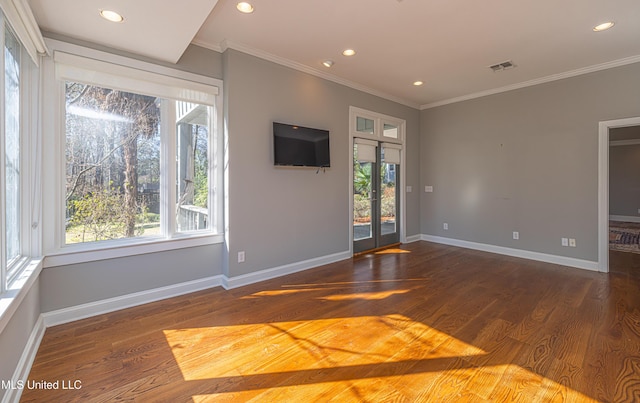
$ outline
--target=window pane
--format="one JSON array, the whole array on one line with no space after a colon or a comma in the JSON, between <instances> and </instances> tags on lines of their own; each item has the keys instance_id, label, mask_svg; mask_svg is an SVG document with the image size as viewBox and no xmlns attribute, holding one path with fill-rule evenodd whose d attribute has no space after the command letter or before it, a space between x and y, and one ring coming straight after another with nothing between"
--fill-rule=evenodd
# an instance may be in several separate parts
<instances>
[{"instance_id":1,"label":"window pane","mask_svg":"<svg viewBox=\"0 0 640 403\"><path fill-rule=\"evenodd\" d=\"M356 130L359 132L373 134L374 132L374 120L369 119L361 117L357 117L356 120Z\"/></svg>"},{"instance_id":2,"label":"window pane","mask_svg":"<svg viewBox=\"0 0 640 403\"><path fill-rule=\"evenodd\" d=\"M187 231L200 230L209 228L209 217L208 213L209 197L209 177L208 173L209 161L209 115L210 111L208 106L184 102L177 102L177 165L176 186L177 204L176 215L177 231Z\"/></svg>"},{"instance_id":3,"label":"window pane","mask_svg":"<svg viewBox=\"0 0 640 403\"><path fill-rule=\"evenodd\" d=\"M372 222L373 210L373 196L372 172L373 162L369 161L362 162L358 159L359 151L359 147L368 147L367 145L359 144L354 144L354 166L353 187L354 207L353 214L354 218L353 227L353 236L355 241L372 238L373 234ZM375 147L373 147L374 151L375 156Z\"/></svg>"},{"instance_id":4,"label":"window pane","mask_svg":"<svg viewBox=\"0 0 640 403\"><path fill-rule=\"evenodd\" d=\"M6 207L5 211L6 251L7 266L20 255L20 150L20 44L10 31L5 30L5 42L4 51L5 65L4 84L5 120L4 124L5 132L5 199Z\"/></svg>"},{"instance_id":5,"label":"window pane","mask_svg":"<svg viewBox=\"0 0 640 403\"><path fill-rule=\"evenodd\" d=\"M396 182L396 171L397 165L384 162L381 165L381 181L380 179L381 189L380 195L381 199L381 213L380 217L381 235L385 235L397 232L396 225L397 199ZM388 151L394 149L386 149Z\"/></svg>"},{"instance_id":6,"label":"window pane","mask_svg":"<svg viewBox=\"0 0 640 403\"><path fill-rule=\"evenodd\" d=\"M149 96L67 81L65 85L66 128L66 243L80 243L160 234L160 104L162 100Z\"/></svg>"},{"instance_id":7,"label":"window pane","mask_svg":"<svg viewBox=\"0 0 640 403\"><path fill-rule=\"evenodd\" d=\"M398 127L394 125L385 123L383 126L383 136L386 137L391 138L398 139L399 132L398 131Z\"/></svg>"}]
</instances>

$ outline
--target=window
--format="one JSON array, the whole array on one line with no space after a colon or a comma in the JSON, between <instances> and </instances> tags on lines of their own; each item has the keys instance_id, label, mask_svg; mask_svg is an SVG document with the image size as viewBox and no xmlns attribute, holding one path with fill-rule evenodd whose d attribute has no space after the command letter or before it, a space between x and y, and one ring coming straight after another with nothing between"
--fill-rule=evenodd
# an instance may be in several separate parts
<instances>
[{"instance_id":1,"label":"window","mask_svg":"<svg viewBox=\"0 0 640 403\"><path fill-rule=\"evenodd\" d=\"M20 143L20 44L6 25L4 31L4 137L4 194L5 226L4 230L5 240L5 254L4 263L6 268L11 268L20 255Z\"/></svg>"},{"instance_id":2,"label":"window","mask_svg":"<svg viewBox=\"0 0 640 403\"><path fill-rule=\"evenodd\" d=\"M222 234L222 193L221 152L219 112L220 96L216 80L64 44L80 53L88 52L92 57L85 57L59 50L54 51L53 87L60 88L58 99L63 117L59 137L60 157L50 165L59 167L57 186L59 195L57 207L52 207L52 214L57 215L58 236L47 245L48 253L54 255L144 245L160 241L164 243L163 249L170 249L166 241L183 241L180 247L193 246L184 240L215 236Z\"/></svg>"},{"instance_id":3,"label":"window","mask_svg":"<svg viewBox=\"0 0 640 403\"><path fill-rule=\"evenodd\" d=\"M26 235L23 227L25 220L25 208L29 205L25 201L27 190L22 188L26 179L22 173L25 157L27 152L24 148L26 134L23 125L25 87L23 77L23 65L29 63L28 58L23 61L23 48L13 31L0 14L0 37L3 44L3 50L0 62L3 68L0 88L2 88L0 97L2 101L0 125L0 153L3 157L0 167L0 204L2 208L2 218L0 222L0 229L2 233L0 253L0 272L1 276L0 292L7 290L25 263L23 256L24 242Z\"/></svg>"},{"instance_id":4,"label":"window","mask_svg":"<svg viewBox=\"0 0 640 403\"><path fill-rule=\"evenodd\" d=\"M33 83L38 71L34 58L30 57L22 39L10 24L7 15L0 11L0 40L3 49L0 55L0 66L2 70L0 77L0 162L0 294L4 294L0 301L0 328L2 327L7 299L5 292L21 289L34 270L26 268L38 258L40 251L38 242L40 224L38 211L33 201L39 195L32 172L37 172L34 147L37 142L37 134L33 120L39 97L38 88ZM29 257L35 258L32 262Z\"/></svg>"}]
</instances>

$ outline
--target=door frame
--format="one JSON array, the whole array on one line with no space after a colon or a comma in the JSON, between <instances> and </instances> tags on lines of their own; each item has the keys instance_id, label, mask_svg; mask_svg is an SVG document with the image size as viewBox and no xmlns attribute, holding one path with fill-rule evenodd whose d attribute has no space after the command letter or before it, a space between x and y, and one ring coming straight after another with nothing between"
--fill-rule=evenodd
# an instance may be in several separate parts
<instances>
[{"instance_id":1,"label":"door frame","mask_svg":"<svg viewBox=\"0 0 640 403\"><path fill-rule=\"evenodd\" d=\"M404 182L406 175L405 169L406 165L405 150L406 124L405 120L360 108L353 106L349 106L349 140L348 145L349 149L348 176L349 214L348 224L349 242L349 253L352 257L354 253L353 241L353 176L353 158L354 138L357 137L382 142L399 144L402 147L400 151L400 164L399 169L400 179L399 184L402 188L399 189L399 215L398 220L400 227L399 235L401 244L406 242L406 195ZM373 135L357 132L356 127L356 117L362 117L374 120L374 126L376 129ZM398 126L398 138L395 139L383 136L382 129L384 123L390 123Z\"/></svg>"},{"instance_id":2,"label":"door frame","mask_svg":"<svg viewBox=\"0 0 640 403\"><path fill-rule=\"evenodd\" d=\"M610 129L634 126L640 126L640 117L628 118L604 121L599 121L598 154L598 256L598 271L605 272L609 272L609 145L609 135Z\"/></svg>"}]
</instances>

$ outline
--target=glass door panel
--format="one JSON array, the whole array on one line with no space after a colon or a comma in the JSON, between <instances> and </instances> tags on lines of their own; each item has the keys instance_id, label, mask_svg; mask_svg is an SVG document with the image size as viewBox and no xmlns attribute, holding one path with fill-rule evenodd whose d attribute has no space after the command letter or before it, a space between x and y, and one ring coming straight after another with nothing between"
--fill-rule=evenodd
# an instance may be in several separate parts
<instances>
[{"instance_id":1,"label":"glass door panel","mask_svg":"<svg viewBox=\"0 0 640 403\"><path fill-rule=\"evenodd\" d=\"M397 199L396 172L396 164L384 163L381 164L380 178L381 188L380 194L381 200L381 208L380 221L381 235L393 234L397 232L396 222L397 210Z\"/></svg>"},{"instance_id":2,"label":"glass door panel","mask_svg":"<svg viewBox=\"0 0 640 403\"><path fill-rule=\"evenodd\" d=\"M374 183L376 178L373 174L376 170L376 147L368 144L361 144L355 143L354 147L353 180L353 229L354 249L356 252L375 248L376 241L374 224L378 221L375 219L376 205L375 190Z\"/></svg>"},{"instance_id":3,"label":"glass door panel","mask_svg":"<svg viewBox=\"0 0 640 403\"><path fill-rule=\"evenodd\" d=\"M354 144L353 189L353 229L354 249L355 253L377 248L399 242L399 223L397 219L399 215L399 168L400 149L386 143L380 143L368 140L356 139Z\"/></svg>"}]
</instances>

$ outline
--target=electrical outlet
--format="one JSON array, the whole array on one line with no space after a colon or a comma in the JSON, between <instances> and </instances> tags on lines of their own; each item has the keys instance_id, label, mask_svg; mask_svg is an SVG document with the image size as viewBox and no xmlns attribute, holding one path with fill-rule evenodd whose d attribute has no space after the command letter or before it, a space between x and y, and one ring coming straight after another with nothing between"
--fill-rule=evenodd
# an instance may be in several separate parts
<instances>
[{"instance_id":1,"label":"electrical outlet","mask_svg":"<svg viewBox=\"0 0 640 403\"><path fill-rule=\"evenodd\" d=\"M561 238L561 243L563 247L565 247L569 246L569 243L568 238Z\"/></svg>"},{"instance_id":2,"label":"electrical outlet","mask_svg":"<svg viewBox=\"0 0 640 403\"><path fill-rule=\"evenodd\" d=\"M238 254L238 263L242 263L245 262L245 251L239 251Z\"/></svg>"},{"instance_id":3,"label":"electrical outlet","mask_svg":"<svg viewBox=\"0 0 640 403\"><path fill-rule=\"evenodd\" d=\"M425 186L425 192L433 192L433 186Z\"/></svg>"},{"instance_id":4,"label":"electrical outlet","mask_svg":"<svg viewBox=\"0 0 640 403\"><path fill-rule=\"evenodd\" d=\"M513 239L515 240L519 240L519 232L515 231L513 233Z\"/></svg>"},{"instance_id":5,"label":"electrical outlet","mask_svg":"<svg viewBox=\"0 0 640 403\"><path fill-rule=\"evenodd\" d=\"M576 239L572 238L569 238L569 246L572 247L576 247Z\"/></svg>"},{"instance_id":6,"label":"electrical outlet","mask_svg":"<svg viewBox=\"0 0 640 403\"><path fill-rule=\"evenodd\" d=\"M448 223L443 223L443 228L444 230L448 230L449 228Z\"/></svg>"}]
</instances>

